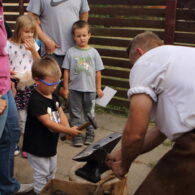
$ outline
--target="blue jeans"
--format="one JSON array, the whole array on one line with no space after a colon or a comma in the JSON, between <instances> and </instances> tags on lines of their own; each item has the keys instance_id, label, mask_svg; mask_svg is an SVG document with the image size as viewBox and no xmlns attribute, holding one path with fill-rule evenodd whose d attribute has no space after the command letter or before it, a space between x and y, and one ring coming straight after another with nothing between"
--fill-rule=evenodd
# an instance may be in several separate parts
<instances>
[{"instance_id":1,"label":"blue jeans","mask_svg":"<svg viewBox=\"0 0 195 195\"><path fill-rule=\"evenodd\" d=\"M0 114L0 132L4 131L3 132L2 135L0 139L0 195L11 195L18 191L20 187L20 185L13 176L14 164L14 152L16 143L19 141L20 131L18 122L18 118L17 111L14 98L13 99L12 93L10 90L8 93L1 97L7 101L7 107L5 111L1 116Z\"/></svg>"}]
</instances>

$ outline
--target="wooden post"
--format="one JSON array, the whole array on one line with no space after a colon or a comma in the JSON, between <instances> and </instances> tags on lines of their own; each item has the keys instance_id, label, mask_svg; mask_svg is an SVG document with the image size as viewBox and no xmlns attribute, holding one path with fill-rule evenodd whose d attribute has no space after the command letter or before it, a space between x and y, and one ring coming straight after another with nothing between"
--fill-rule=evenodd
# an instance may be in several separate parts
<instances>
[{"instance_id":1,"label":"wooden post","mask_svg":"<svg viewBox=\"0 0 195 195\"><path fill-rule=\"evenodd\" d=\"M176 21L176 14L177 4L177 0L167 0L166 16L165 21L165 33L164 40L165 44L173 44L174 42L175 29Z\"/></svg>"},{"instance_id":2,"label":"wooden post","mask_svg":"<svg viewBox=\"0 0 195 195\"><path fill-rule=\"evenodd\" d=\"M24 0L19 0L19 15L23 15L24 13Z\"/></svg>"}]
</instances>

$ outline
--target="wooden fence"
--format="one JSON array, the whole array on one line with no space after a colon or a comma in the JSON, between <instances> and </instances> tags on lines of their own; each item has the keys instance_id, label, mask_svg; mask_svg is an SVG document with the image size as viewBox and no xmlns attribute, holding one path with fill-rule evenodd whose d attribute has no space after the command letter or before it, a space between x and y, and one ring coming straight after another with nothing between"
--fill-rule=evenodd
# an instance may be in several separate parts
<instances>
[{"instance_id":1,"label":"wooden fence","mask_svg":"<svg viewBox=\"0 0 195 195\"><path fill-rule=\"evenodd\" d=\"M194 46L195 44L195 5L194 0L88 0L90 5L90 13L89 22L92 27L92 38L90 42L93 46L97 48L103 60L106 69L102 72L103 76L102 82L104 86L109 86L115 88L118 92L106 109L109 110L120 113L126 113L128 109L127 91L129 87L128 81L130 66L126 52L126 48L130 40L137 34L146 30L150 30L158 34L163 39L166 44L172 44ZM24 14L28 0L4 0L5 18L13 28L17 15Z\"/></svg>"}]
</instances>

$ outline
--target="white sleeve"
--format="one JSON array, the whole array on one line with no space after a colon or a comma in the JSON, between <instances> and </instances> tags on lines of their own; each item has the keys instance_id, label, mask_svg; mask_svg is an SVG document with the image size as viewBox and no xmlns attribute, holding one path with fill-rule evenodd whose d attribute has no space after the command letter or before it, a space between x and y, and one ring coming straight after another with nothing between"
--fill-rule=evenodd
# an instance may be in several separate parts
<instances>
[{"instance_id":1,"label":"white sleeve","mask_svg":"<svg viewBox=\"0 0 195 195\"><path fill-rule=\"evenodd\" d=\"M88 0L81 0L81 3L80 14L87 12L89 12L90 9L88 4Z\"/></svg>"},{"instance_id":2,"label":"white sleeve","mask_svg":"<svg viewBox=\"0 0 195 195\"><path fill-rule=\"evenodd\" d=\"M29 12L31 12L39 16L40 16L42 11L41 7L42 5L41 4L41 0L30 0L27 8L25 9Z\"/></svg>"},{"instance_id":3,"label":"white sleeve","mask_svg":"<svg viewBox=\"0 0 195 195\"><path fill-rule=\"evenodd\" d=\"M70 53L70 49L69 48L65 56L62 64L62 68L65 69L70 69L71 57Z\"/></svg>"},{"instance_id":4,"label":"white sleeve","mask_svg":"<svg viewBox=\"0 0 195 195\"><path fill-rule=\"evenodd\" d=\"M155 56L154 60L150 55L150 58L143 56L142 59L137 61L131 71L129 80L130 88L128 91L128 97L132 96L131 95L144 93L148 95L156 102L159 94L164 90L164 83L166 72L168 68L168 63L162 60L162 62L159 58L157 61Z\"/></svg>"}]
</instances>

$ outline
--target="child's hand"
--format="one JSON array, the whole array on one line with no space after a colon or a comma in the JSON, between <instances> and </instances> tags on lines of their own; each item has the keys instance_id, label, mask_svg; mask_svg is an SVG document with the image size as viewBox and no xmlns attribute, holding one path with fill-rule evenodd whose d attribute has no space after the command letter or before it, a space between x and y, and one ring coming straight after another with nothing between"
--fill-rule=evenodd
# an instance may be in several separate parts
<instances>
[{"instance_id":1,"label":"child's hand","mask_svg":"<svg viewBox=\"0 0 195 195\"><path fill-rule=\"evenodd\" d=\"M75 135L81 134L81 131L78 130L78 127L75 126L70 128L70 134L73 136L77 136Z\"/></svg>"},{"instance_id":2,"label":"child's hand","mask_svg":"<svg viewBox=\"0 0 195 195\"><path fill-rule=\"evenodd\" d=\"M13 82L11 82L11 89L14 99L17 93L16 86L15 88L15 83Z\"/></svg>"},{"instance_id":3,"label":"child's hand","mask_svg":"<svg viewBox=\"0 0 195 195\"><path fill-rule=\"evenodd\" d=\"M98 98L101 98L104 94L102 90L101 89L97 89L96 93L97 93Z\"/></svg>"},{"instance_id":4,"label":"child's hand","mask_svg":"<svg viewBox=\"0 0 195 195\"><path fill-rule=\"evenodd\" d=\"M31 52L35 50L35 46L34 41L33 39L26 39L24 43L24 45L26 49L31 51Z\"/></svg>"},{"instance_id":5,"label":"child's hand","mask_svg":"<svg viewBox=\"0 0 195 195\"><path fill-rule=\"evenodd\" d=\"M10 73L10 78L13 79L18 79L16 76L16 72L11 70Z\"/></svg>"},{"instance_id":6,"label":"child's hand","mask_svg":"<svg viewBox=\"0 0 195 195\"><path fill-rule=\"evenodd\" d=\"M64 99L68 99L69 93L69 89L64 89L64 87L61 87L60 90L60 94Z\"/></svg>"},{"instance_id":7,"label":"child's hand","mask_svg":"<svg viewBox=\"0 0 195 195\"><path fill-rule=\"evenodd\" d=\"M6 100L0 98L0 115L3 114L3 113L5 110L7 106Z\"/></svg>"}]
</instances>

